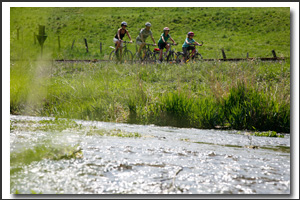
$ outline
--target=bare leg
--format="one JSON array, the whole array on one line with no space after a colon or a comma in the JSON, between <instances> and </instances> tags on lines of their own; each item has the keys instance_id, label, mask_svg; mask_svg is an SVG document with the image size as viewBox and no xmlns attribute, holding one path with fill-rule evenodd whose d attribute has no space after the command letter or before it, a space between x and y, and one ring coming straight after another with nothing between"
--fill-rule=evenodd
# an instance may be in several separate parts
<instances>
[{"instance_id":1,"label":"bare leg","mask_svg":"<svg viewBox=\"0 0 300 200\"><path fill-rule=\"evenodd\" d=\"M124 48L120 47L120 61L122 61L122 55L123 57L122 53L122 49Z\"/></svg>"},{"instance_id":2,"label":"bare leg","mask_svg":"<svg viewBox=\"0 0 300 200\"><path fill-rule=\"evenodd\" d=\"M166 56L168 54L170 47L169 43L167 46L166 44Z\"/></svg>"},{"instance_id":3,"label":"bare leg","mask_svg":"<svg viewBox=\"0 0 300 200\"><path fill-rule=\"evenodd\" d=\"M119 47L120 47L121 43L122 42L118 41L115 43L117 44L115 52L116 50L116 53Z\"/></svg>"},{"instance_id":4,"label":"bare leg","mask_svg":"<svg viewBox=\"0 0 300 200\"><path fill-rule=\"evenodd\" d=\"M139 49L138 52L139 53L140 53L142 49L145 45L146 44L141 44Z\"/></svg>"}]
</instances>

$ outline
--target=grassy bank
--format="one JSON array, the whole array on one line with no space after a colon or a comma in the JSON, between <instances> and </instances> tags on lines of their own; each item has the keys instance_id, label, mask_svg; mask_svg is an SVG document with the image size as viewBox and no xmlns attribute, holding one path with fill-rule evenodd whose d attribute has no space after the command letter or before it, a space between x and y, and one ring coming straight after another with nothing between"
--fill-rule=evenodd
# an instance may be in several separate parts
<instances>
[{"instance_id":1,"label":"grassy bank","mask_svg":"<svg viewBox=\"0 0 300 200\"><path fill-rule=\"evenodd\" d=\"M204 63L181 65L132 65L108 63L56 63L50 61L56 59L107 59L111 49L112 39L123 20L129 24L128 29L134 41L139 31L148 20L152 23L153 36L157 42L164 26L168 26L171 30L170 34L179 45L174 48L179 52L188 31L194 31L196 41L204 41L204 46L197 48L204 58L222 58L221 48L225 50L227 58L245 58L248 52L250 57L272 57L272 49L276 51L277 56L290 58L290 8L203 8L199 7L183 8L170 7L146 8L141 7L111 8L24 8L12 7L10 11L10 54L11 58L10 75L10 114L23 114L107 121L165 125L184 127L213 128L221 127L226 128L286 132L290 132L290 62L288 58L285 62L263 62L255 61L232 63L204 62ZM38 25L45 25L47 38L44 45L43 54L44 61L41 60L41 49L33 35L38 33ZM85 49L84 39L87 39L89 52ZM135 45L128 45L131 51L135 53ZM103 45L100 53L100 41Z\"/></svg>"},{"instance_id":2,"label":"grassy bank","mask_svg":"<svg viewBox=\"0 0 300 200\"><path fill-rule=\"evenodd\" d=\"M145 22L150 21L152 25L153 36L157 42L164 27L168 26L171 30L170 34L179 45L175 47L176 51L182 51L181 47L189 30L195 32L195 41L204 41L204 46L199 49L204 58L222 58L221 49L224 49L228 58L235 58L246 57L247 53L252 57L273 57L271 52L274 48L278 56L290 57L290 12L289 8L270 8L266 7L260 8L226 8L194 7L188 8L172 7L168 8L160 7L145 8L141 7L111 8L87 8L66 8L62 7L46 8L11 8L10 33L11 31L11 59L30 58L36 59L40 54L40 48L38 42L34 42L33 34L38 34L38 24L45 26L47 38L44 45L44 56L48 56L55 59L107 59L111 50L109 46L113 45L112 39L123 20L129 24L128 29L134 41L138 34L140 29L144 27ZM89 52L86 52L84 38L86 38L88 43ZM129 45L130 50L135 52L135 45ZM100 41L102 44L102 52L100 52Z\"/></svg>"},{"instance_id":3,"label":"grassy bank","mask_svg":"<svg viewBox=\"0 0 300 200\"><path fill-rule=\"evenodd\" d=\"M12 114L25 114L43 116L53 116L66 118L147 124L168 125L180 127L211 128L225 127L235 129L243 129L265 131L290 132L290 62L242 62L232 63L212 62L182 65L170 65L166 64L154 65L129 65L125 64L119 65L112 63L56 63L40 61L41 62L15 62L11 63L10 110Z\"/></svg>"}]
</instances>

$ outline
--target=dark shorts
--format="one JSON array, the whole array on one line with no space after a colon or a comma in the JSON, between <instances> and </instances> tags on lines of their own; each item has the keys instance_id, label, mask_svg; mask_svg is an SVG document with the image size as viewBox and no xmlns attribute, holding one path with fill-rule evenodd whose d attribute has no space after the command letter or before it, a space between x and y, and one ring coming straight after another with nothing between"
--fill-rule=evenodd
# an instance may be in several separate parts
<instances>
[{"instance_id":1,"label":"dark shorts","mask_svg":"<svg viewBox=\"0 0 300 200\"><path fill-rule=\"evenodd\" d=\"M159 49L163 49L166 48L166 43L158 43L158 45Z\"/></svg>"},{"instance_id":2,"label":"dark shorts","mask_svg":"<svg viewBox=\"0 0 300 200\"><path fill-rule=\"evenodd\" d=\"M193 50L196 48L192 46L188 46L190 47L182 47L182 48L184 55L185 56L186 56L189 50Z\"/></svg>"}]
</instances>

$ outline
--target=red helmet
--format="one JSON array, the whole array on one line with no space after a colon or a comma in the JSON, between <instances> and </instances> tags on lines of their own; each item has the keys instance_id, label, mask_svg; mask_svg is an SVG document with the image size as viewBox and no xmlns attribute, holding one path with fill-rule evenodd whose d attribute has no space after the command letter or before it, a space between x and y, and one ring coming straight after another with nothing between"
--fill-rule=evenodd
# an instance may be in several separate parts
<instances>
[{"instance_id":1,"label":"red helmet","mask_svg":"<svg viewBox=\"0 0 300 200\"><path fill-rule=\"evenodd\" d=\"M171 30L167 27L166 27L162 30L164 31L168 30L169 31Z\"/></svg>"},{"instance_id":2,"label":"red helmet","mask_svg":"<svg viewBox=\"0 0 300 200\"><path fill-rule=\"evenodd\" d=\"M188 32L188 36L194 36L194 33L192 32Z\"/></svg>"}]
</instances>

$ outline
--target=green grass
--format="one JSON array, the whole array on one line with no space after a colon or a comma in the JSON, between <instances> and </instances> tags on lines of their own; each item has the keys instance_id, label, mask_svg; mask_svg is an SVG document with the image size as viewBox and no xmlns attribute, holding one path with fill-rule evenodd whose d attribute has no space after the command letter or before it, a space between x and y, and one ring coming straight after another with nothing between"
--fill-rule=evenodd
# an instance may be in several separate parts
<instances>
[{"instance_id":1,"label":"green grass","mask_svg":"<svg viewBox=\"0 0 300 200\"><path fill-rule=\"evenodd\" d=\"M217 8L186 7L188 8L173 7L167 8L162 7L158 8L129 7L121 8L39 8L23 8L13 7L11 10L11 18L10 22L11 30L11 59L17 59L21 58L25 59L32 58L36 59L40 54L40 48L37 41L35 45L33 35L38 32L38 25L45 25L47 38L44 45L44 57L48 57L56 59L107 59L111 50L109 46L113 45L112 39L123 20L129 24L128 29L134 41L138 34L140 29L144 27L145 22L150 21L152 25L153 36L157 42L164 27L168 26L171 30L170 34L179 45L175 47L176 51L182 51L181 47L189 30L195 32L195 41L204 41L204 46L198 48L204 58L222 58L221 48L224 49L228 58L233 58L246 57L247 53L252 57L273 57L271 52L274 48L278 56L290 57L290 12L289 8L228 8L225 7ZM89 52L87 53L85 48L84 37L88 42ZM135 52L135 45L129 45L130 50ZM103 45L103 50L100 54L100 41ZM59 50L58 35L60 38L60 48ZM71 51L71 47L75 39L74 47ZM19 30L19 41L17 38L18 28ZM167 13L163 16L161 13Z\"/></svg>"},{"instance_id":2,"label":"green grass","mask_svg":"<svg viewBox=\"0 0 300 200\"><path fill-rule=\"evenodd\" d=\"M252 130L286 132L290 132L290 8L182 8L178 7L160 8L144 8L140 7L112 8L21 8L13 7L11 11L11 30L10 103L10 113L92 120L178 126L179 127L248 129ZM134 41L146 21L150 21L156 42L164 26L168 26L175 41L181 45L176 46L176 51L181 51L181 46L189 30L195 32L195 41L204 41L204 46L198 48L204 58L222 58L221 48L225 50L227 58L246 57L248 52L250 57L272 57L271 50L275 49L277 56L286 57L286 62L262 62L258 60L232 63L207 62L182 65L152 65L101 63L61 63L51 62L52 59L108 59L113 38L122 20L129 24L128 29ZM40 60L40 48L38 44L34 44L33 33L37 33L39 23L46 26L47 39L44 45L43 58L51 61ZM89 50L87 54L84 44L84 38L88 40ZM103 42L103 51L100 55L99 42ZM135 53L135 45L129 45L129 49ZM58 35L60 39L61 49L58 48ZM168 13L163 19L161 13ZM74 49L70 47L75 39ZM19 40L16 36L19 27ZM12 61L19 58L23 61Z\"/></svg>"},{"instance_id":3,"label":"green grass","mask_svg":"<svg viewBox=\"0 0 300 200\"><path fill-rule=\"evenodd\" d=\"M254 134L255 136L268 137L278 137L283 138L284 136L285 135L278 134L274 131L269 131L267 132L255 132Z\"/></svg>"},{"instance_id":4,"label":"green grass","mask_svg":"<svg viewBox=\"0 0 300 200\"><path fill-rule=\"evenodd\" d=\"M64 118L148 124L167 125L182 127L211 128L224 127L235 129L242 129L265 131L290 132L290 75L289 62L257 62L219 63L207 62L195 64L179 65L135 65L107 63L48 63L43 66L49 69L49 74L37 79L42 83L36 84L34 73L26 75L18 73L24 69L32 67L32 71L40 71L40 62L15 62L11 70L11 113L44 116L54 116ZM20 86L19 82L25 82Z\"/></svg>"}]
</instances>

